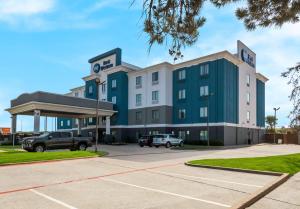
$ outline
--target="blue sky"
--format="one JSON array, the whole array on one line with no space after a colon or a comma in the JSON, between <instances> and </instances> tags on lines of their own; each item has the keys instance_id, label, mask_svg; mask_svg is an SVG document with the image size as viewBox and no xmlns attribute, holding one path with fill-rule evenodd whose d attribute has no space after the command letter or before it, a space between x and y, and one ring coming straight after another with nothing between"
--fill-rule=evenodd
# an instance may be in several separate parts
<instances>
[{"instance_id":1,"label":"blue sky","mask_svg":"<svg viewBox=\"0 0 300 209\"><path fill-rule=\"evenodd\" d=\"M154 46L148 55L147 35L142 32L141 5L138 1L130 8L131 0L23 0L21 5L19 0L0 0L0 123L0 127L10 127L10 115L3 110L9 107L10 100L25 92L33 92L39 90L60 93L66 93L71 88L83 85L82 77L86 76L89 72L89 65L87 61L89 58L116 47L122 48L124 61L143 67L163 61L172 61L168 54L166 46ZM287 116L291 108L291 104L288 99L290 89L279 75L282 71L300 61L299 51L300 45L300 24L288 24L281 28L260 29L251 33L244 29L243 23L237 20L234 15L235 3L222 9L217 9L208 3L206 3L202 13L207 19L205 26L200 29L200 36L198 42L192 47L183 50L185 57L182 61L227 49L232 53L236 53L236 41L239 39L249 46L257 55L257 70L270 78L266 90L266 114L273 114L273 106L280 106L279 117L279 125L287 125L289 121ZM28 117L20 117L17 130L20 130L22 120L22 130L32 130L32 120Z\"/></svg>"}]
</instances>

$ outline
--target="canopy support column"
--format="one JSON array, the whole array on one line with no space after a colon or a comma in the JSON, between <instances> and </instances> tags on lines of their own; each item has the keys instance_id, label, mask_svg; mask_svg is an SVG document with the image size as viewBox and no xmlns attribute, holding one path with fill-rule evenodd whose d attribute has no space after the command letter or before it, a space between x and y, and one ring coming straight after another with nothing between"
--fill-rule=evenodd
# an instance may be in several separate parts
<instances>
[{"instance_id":1,"label":"canopy support column","mask_svg":"<svg viewBox=\"0 0 300 209\"><path fill-rule=\"evenodd\" d=\"M34 133L37 134L40 132L40 117L41 111L39 110L34 110Z\"/></svg>"},{"instance_id":2,"label":"canopy support column","mask_svg":"<svg viewBox=\"0 0 300 209\"><path fill-rule=\"evenodd\" d=\"M110 116L106 116L106 135L110 135L111 134L110 127Z\"/></svg>"}]
</instances>

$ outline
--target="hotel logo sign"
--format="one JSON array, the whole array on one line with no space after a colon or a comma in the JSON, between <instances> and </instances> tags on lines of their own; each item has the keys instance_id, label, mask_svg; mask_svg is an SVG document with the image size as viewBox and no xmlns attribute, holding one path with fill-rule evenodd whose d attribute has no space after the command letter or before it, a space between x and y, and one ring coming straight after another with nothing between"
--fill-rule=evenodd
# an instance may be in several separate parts
<instances>
[{"instance_id":1,"label":"hotel logo sign","mask_svg":"<svg viewBox=\"0 0 300 209\"><path fill-rule=\"evenodd\" d=\"M241 60L245 62L249 65L254 68L256 67L256 54L251 50L244 44L240 41L238 41L238 55Z\"/></svg>"}]
</instances>

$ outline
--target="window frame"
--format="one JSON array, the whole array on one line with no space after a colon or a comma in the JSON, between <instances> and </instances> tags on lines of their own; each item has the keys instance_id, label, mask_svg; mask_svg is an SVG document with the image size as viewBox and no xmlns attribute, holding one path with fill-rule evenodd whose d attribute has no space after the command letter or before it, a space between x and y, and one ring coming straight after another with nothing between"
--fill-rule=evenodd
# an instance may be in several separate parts
<instances>
[{"instance_id":1,"label":"window frame","mask_svg":"<svg viewBox=\"0 0 300 209\"><path fill-rule=\"evenodd\" d=\"M151 115L152 121L158 121L160 118L160 111L157 109L155 109L151 111Z\"/></svg>"},{"instance_id":2,"label":"window frame","mask_svg":"<svg viewBox=\"0 0 300 209\"><path fill-rule=\"evenodd\" d=\"M112 96L111 98L111 102L114 104L118 103L117 102L117 97L116 96Z\"/></svg>"},{"instance_id":3,"label":"window frame","mask_svg":"<svg viewBox=\"0 0 300 209\"><path fill-rule=\"evenodd\" d=\"M184 89L180 89L178 92L178 98L179 100L183 100L186 99L186 90Z\"/></svg>"},{"instance_id":4,"label":"window frame","mask_svg":"<svg viewBox=\"0 0 300 209\"><path fill-rule=\"evenodd\" d=\"M159 83L159 71L155 71L157 72L152 72L152 85L155 85ZM154 80L155 76L156 74L157 76L156 75L157 79L158 80Z\"/></svg>"},{"instance_id":5,"label":"window frame","mask_svg":"<svg viewBox=\"0 0 300 209\"><path fill-rule=\"evenodd\" d=\"M152 104L158 104L159 102L159 91L158 90L154 90L153 92L152 90Z\"/></svg>"},{"instance_id":6,"label":"window frame","mask_svg":"<svg viewBox=\"0 0 300 209\"><path fill-rule=\"evenodd\" d=\"M180 70L178 72L178 80L181 81L186 79L186 70L184 69Z\"/></svg>"},{"instance_id":7,"label":"window frame","mask_svg":"<svg viewBox=\"0 0 300 209\"><path fill-rule=\"evenodd\" d=\"M136 89L141 88L142 88L142 76L136 76L135 79L135 83ZM139 80L139 84L138 82Z\"/></svg>"},{"instance_id":8,"label":"window frame","mask_svg":"<svg viewBox=\"0 0 300 209\"><path fill-rule=\"evenodd\" d=\"M138 106L142 106L142 94L140 93L138 94L136 94L135 101L135 106L140 107ZM138 103L138 99L139 97L139 101Z\"/></svg>"},{"instance_id":9,"label":"window frame","mask_svg":"<svg viewBox=\"0 0 300 209\"><path fill-rule=\"evenodd\" d=\"M178 119L182 119L180 120L185 119L186 119L186 109L182 108L178 110Z\"/></svg>"},{"instance_id":10,"label":"window frame","mask_svg":"<svg viewBox=\"0 0 300 209\"><path fill-rule=\"evenodd\" d=\"M113 89L116 88L117 88L117 81L118 80L114 79L113 78L112 83L111 85Z\"/></svg>"},{"instance_id":11,"label":"window frame","mask_svg":"<svg viewBox=\"0 0 300 209\"><path fill-rule=\"evenodd\" d=\"M208 116L208 110L207 106L205 107L200 107L200 118L207 118Z\"/></svg>"},{"instance_id":12,"label":"window frame","mask_svg":"<svg viewBox=\"0 0 300 209\"><path fill-rule=\"evenodd\" d=\"M200 86L200 97L205 97L209 95L209 86L207 85L203 86Z\"/></svg>"}]
</instances>

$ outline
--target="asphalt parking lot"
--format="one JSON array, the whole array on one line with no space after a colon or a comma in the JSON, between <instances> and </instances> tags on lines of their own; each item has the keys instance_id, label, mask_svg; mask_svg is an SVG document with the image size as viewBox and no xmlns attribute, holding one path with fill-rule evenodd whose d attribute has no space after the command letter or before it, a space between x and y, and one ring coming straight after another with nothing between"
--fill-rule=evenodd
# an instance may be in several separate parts
<instances>
[{"instance_id":1,"label":"asphalt parking lot","mask_svg":"<svg viewBox=\"0 0 300 209\"><path fill-rule=\"evenodd\" d=\"M244 198L256 191L276 178L271 176L224 171L198 168L185 166L183 163L189 159L209 158L213 156L219 157L258 156L270 155L271 148L274 155L300 152L300 146L278 146L270 147L270 145L249 147L239 147L232 149L201 151L176 151L163 148L144 148L138 149L134 145L118 147L103 146L100 148L111 152L107 157L25 165L0 167L0 208L19 209L35 209L46 208L57 209L62 208L81 209L85 208L92 209L104 208L109 209L172 208L199 208L203 209L210 208L230 208Z\"/></svg>"}]
</instances>

